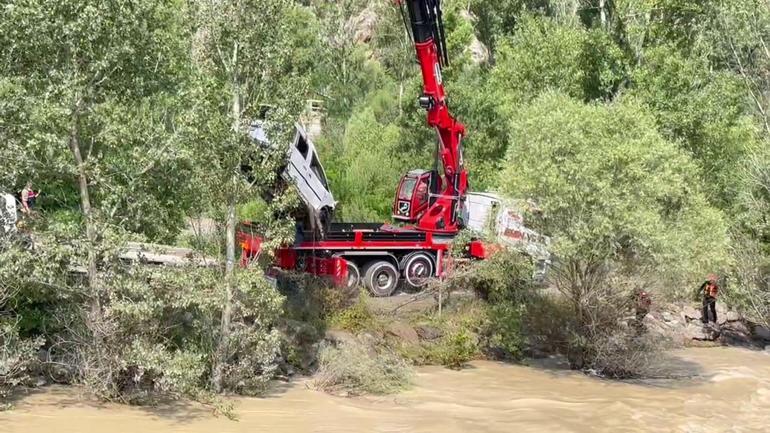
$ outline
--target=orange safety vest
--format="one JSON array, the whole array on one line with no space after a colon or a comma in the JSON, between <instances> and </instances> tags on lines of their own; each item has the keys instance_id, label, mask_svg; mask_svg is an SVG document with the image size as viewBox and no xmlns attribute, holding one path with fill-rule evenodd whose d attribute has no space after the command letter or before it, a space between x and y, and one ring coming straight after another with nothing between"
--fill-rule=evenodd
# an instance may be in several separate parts
<instances>
[{"instance_id":1,"label":"orange safety vest","mask_svg":"<svg viewBox=\"0 0 770 433\"><path fill-rule=\"evenodd\" d=\"M709 282L710 283L707 283L704 289L704 295L716 298L718 294L718 288L717 284Z\"/></svg>"}]
</instances>

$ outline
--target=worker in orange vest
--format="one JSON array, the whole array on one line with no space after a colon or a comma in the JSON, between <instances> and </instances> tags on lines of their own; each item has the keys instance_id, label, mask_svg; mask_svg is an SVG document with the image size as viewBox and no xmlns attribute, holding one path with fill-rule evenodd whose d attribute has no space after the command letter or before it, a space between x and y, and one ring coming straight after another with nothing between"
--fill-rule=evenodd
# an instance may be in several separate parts
<instances>
[{"instance_id":1,"label":"worker in orange vest","mask_svg":"<svg viewBox=\"0 0 770 433\"><path fill-rule=\"evenodd\" d=\"M717 282L719 278L712 273L702 285L701 285L699 290L702 295L702 322L705 324L709 323L710 319L709 314L710 309L714 323L717 323L717 314L715 304L719 289Z\"/></svg>"}]
</instances>

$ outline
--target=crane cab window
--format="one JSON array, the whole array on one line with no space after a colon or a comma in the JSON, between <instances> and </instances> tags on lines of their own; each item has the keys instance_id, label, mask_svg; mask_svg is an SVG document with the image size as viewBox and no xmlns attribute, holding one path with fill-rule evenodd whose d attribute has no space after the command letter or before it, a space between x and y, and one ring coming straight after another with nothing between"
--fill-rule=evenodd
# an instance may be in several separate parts
<instances>
[{"instance_id":1,"label":"crane cab window","mask_svg":"<svg viewBox=\"0 0 770 433\"><path fill-rule=\"evenodd\" d=\"M402 182L398 197L400 201L401 200L411 200L413 194L415 189L416 183L416 179L412 178L407 178Z\"/></svg>"},{"instance_id":2,"label":"crane cab window","mask_svg":"<svg viewBox=\"0 0 770 433\"><path fill-rule=\"evenodd\" d=\"M421 178L417 187L416 191L417 205L421 205L427 202L429 197L429 187L427 178Z\"/></svg>"}]
</instances>

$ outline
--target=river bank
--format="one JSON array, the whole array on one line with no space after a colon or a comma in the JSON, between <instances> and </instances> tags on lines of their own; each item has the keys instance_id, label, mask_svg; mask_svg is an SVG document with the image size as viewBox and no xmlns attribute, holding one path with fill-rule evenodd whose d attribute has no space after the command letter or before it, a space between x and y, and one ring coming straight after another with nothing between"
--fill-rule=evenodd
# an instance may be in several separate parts
<instances>
[{"instance_id":1,"label":"river bank","mask_svg":"<svg viewBox=\"0 0 770 433\"><path fill-rule=\"evenodd\" d=\"M11 433L157 432L161 433L246 432L449 432L479 431L492 432L699 432L763 432L770 423L770 352L736 348L689 348L670 352L669 365L681 378L662 381L621 382L604 380L561 369L542 361L530 367L478 360L459 372L439 367L419 367L413 387L394 396L341 398L310 389L308 379L298 379L286 384L278 384L265 398L237 398L233 400L238 421L214 417L209 409L193 403L181 402L158 407L132 407L94 402L84 398L72 387L48 387L18 398L12 411L0 413L0 431Z\"/></svg>"}]
</instances>

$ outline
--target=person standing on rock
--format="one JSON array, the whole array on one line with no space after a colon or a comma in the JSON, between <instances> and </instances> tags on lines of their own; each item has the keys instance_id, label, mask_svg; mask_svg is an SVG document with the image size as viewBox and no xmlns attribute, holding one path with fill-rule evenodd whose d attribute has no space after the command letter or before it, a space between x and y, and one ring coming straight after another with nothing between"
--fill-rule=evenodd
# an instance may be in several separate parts
<instances>
[{"instance_id":1,"label":"person standing on rock","mask_svg":"<svg viewBox=\"0 0 770 433\"><path fill-rule=\"evenodd\" d=\"M718 277L712 273L702 285L701 285L699 290L702 295L702 321L705 325L710 322L709 309L715 325L717 323L716 300L719 290L718 283L717 285Z\"/></svg>"}]
</instances>

